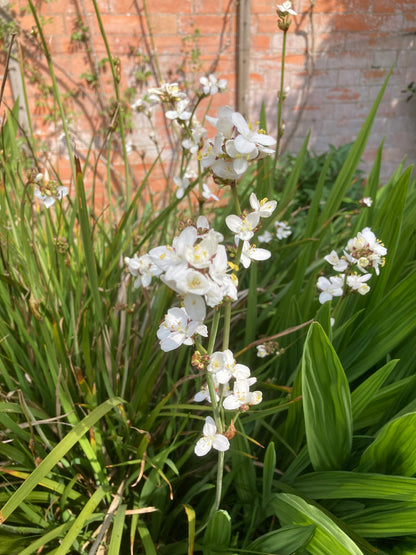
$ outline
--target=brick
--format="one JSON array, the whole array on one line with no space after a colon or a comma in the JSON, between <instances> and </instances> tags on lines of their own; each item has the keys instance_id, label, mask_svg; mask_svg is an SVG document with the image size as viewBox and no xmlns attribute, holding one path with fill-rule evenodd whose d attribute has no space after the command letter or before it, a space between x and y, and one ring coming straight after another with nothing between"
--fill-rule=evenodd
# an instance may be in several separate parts
<instances>
[{"instance_id":1,"label":"brick","mask_svg":"<svg viewBox=\"0 0 416 555\"><path fill-rule=\"evenodd\" d=\"M198 29L205 35L214 34L218 36L219 31L223 29L224 23L227 30L229 27L229 17L226 15L203 15L205 16L196 15L192 17L191 29L189 26L189 18L182 16L178 17L179 21L178 24L178 32L187 33L192 30Z\"/></svg>"},{"instance_id":2,"label":"brick","mask_svg":"<svg viewBox=\"0 0 416 555\"><path fill-rule=\"evenodd\" d=\"M219 14L223 13L223 9L226 9L222 5L221 0L194 0L193 5L193 14ZM165 1L170 2L174 5L176 4L170 0ZM181 14L186 10L183 10L181 4Z\"/></svg>"}]
</instances>

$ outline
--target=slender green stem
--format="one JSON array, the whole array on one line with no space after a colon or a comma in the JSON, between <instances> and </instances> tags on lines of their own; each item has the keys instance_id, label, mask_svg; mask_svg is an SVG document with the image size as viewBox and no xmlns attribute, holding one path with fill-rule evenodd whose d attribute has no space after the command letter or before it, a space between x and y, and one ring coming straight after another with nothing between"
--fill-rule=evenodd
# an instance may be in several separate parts
<instances>
[{"instance_id":1,"label":"slender green stem","mask_svg":"<svg viewBox=\"0 0 416 555\"><path fill-rule=\"evenodd\" d=\"M218 453L217 480L216 483L216 496L212 512L215 513L219 508L221 500L222 492L223 477L224 461L224 457L225 453L220 451Z\"/></svg>"},{"instance_id":2,"label":"slender green stem","mask_svg":"<svg viewBox=\"0 0 416 555\"><path fill-rule=\"evenodd\" d=\"M279 155L280 142L283 135L282 122L282 108L284 97L284 83L285 63L286 51L287 29L283 31L282 59L281 64L280 89L278 95L277 120L277 140L274 161L274 167L276 167L277 160Z\"/></svg>"},{"instance_id":3,"label":"slender green stem","mask_svg":"<svg viewBox=\"0 0 416 555\"><path fill-rule=\"evenodd\" d=\"M242 213L238 196L237 187L237 185L235 181L231 183L231 192L233 199L237 215L240 216L241 216Z\"/></svg>"}]
</instances>

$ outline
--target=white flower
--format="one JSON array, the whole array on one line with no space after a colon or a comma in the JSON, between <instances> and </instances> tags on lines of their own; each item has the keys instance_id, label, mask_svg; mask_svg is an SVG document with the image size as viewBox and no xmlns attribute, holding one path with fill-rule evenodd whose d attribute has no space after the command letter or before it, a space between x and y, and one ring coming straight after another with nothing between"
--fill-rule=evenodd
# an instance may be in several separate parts
<instances>
[{"instance_id":1,"label":"white flower","mask_svg":"<svg viewBox=\"0 0 416 555\"><path fill-rule=\"evenodd\" d=\"M189 103L189 100L185 98L176 102L175 110L168 110L165 115L168 119L175 120L187 121L191 118L192 112L186 109Z\"/></svg>"},{"instance_id":2,"label":"white flower","mask_svg":"<svg viewBox=\"0 0 416 555\"><path fill-rule=\"evenodd\" d=\"M181 177L174 177L173 180L177 188L175 193L177 198L179 199L183 198L184 195L186 190L189 185L190 181L187 177L179 178Z\"/></svg>"},{"instance_id":3,"label":"white flower","mask_svg":"<svg viewBox=\"0 0 416 555\"><path fill-rule=\"evenodd\" d=\"M286 0L282 5L277 5L276 7L278 11L282 14L286 14L287 13L293 15L297 15L297 12L292 9L292 3L290 0Z\"/></svg>"},{"instance_id":4,"label":"white flower","mask_svg":"<svg viewBox=\"0 0 416 555\"><path fill-rule=\"evenodd\" d=\"M194 451L197 456L204 456L213 448L219 451L225 451L229 449L230 445L228 438L221 434L217 433L217 429L214 421L212 417L207 416L205 420L205 424L203 428L203 436L197 443L195 447Z\"/></svg>"},{"instance_id":5,"label":"white flower","mask_svg":"<svg viewBox=\"0 0 416 555\"><path fill-rule=\"evenodd\" d=\"M337 254L336 251L332 250L330 254L324 257L324 258L328 263L332 265L334 270L338 272L343 272L348 266L348 261L342 258L340 259Z\"/></svg>"},{"instance_id":6,"label":"white flower","mask_svg":"<svg viewBox=\"0 0 416 555\"><path fill-rule=\"evenodd\" d=\"M262 400L262 393L259 391L250 392L250 386L257 380L254 378L250 378L246 379L238 379L234 382L233 393L225 398L223 402L223 407L227 410L237 410L241 408L245 409L247 405L258 405Z\"/></svg>"},{"instance_id":7,"label":"white flower","mask_svg":"<svg viewBox=\"0 0 416 555\"><path fill-rule=\"evenodd\" d=\"M193 155L197 152L203 140L207 135L207 131L200 124L193 121L192 124L191 137L187 137L182 141L182 145L184 149L189 150Z\"/></svg>"},{"instance_id":8,"label":"white flower","mask_svg":"<svg viewBox=\"0 0 416 555\"><path fill-rule=\"evenodd\" d=\"M175 308L168 309L168 312L165 316L165 318L158 329L157 336L160 341L161 349L166 352L173 350L181 346L182 344L189 345L193 344L193 336L197 334L207 337L208 335L208 331L205 325L198 321L192 321L184 308Z\"/></svg>"},{"instance_id":9,"label":"white flower","mask_svg":"<svg viewBox=\"0 0 416 555\"><path fill-rule=\"evenodd\" d=\"M236 215L230 215L226 217L226 224L229 229L234 232L239 239L243 240L249 240L253 237L255 228L256 228L259 222L260 218L259 213L253 212L245 216L240 217Z\"/></svg>"},{"instance_id":10,"label":"white flower","mask_svg":"<svg viewBox=\"0 0 416 555\"><path fill-rule=\"evenodd\" d=\"M259 201L255 193L251 193L250 198L250 204L254 212L257 212L261 218L267 218L271 216L277 205L277 201L274 200L270 201L266 198Z\"/></svg>"},{"instance_id":11,"label":"white flower","mask_svg":"<svg viewBox=\"0 0 416 555\"><path fill-rule=\"evenodd\" d=\"M215 118L210 116L206 116L207 121L209 121L217 130L222 135L224 139L231 139L234 127L234 123L232 117L235 112L231 107L227 106L222 106L218 111L217 116L219 117Z\"/></svg>"},{"instance_id":12,"label":"white flower","mask_svg":"<svg viewBox=\"0 0 416 555\"><path fill-rule=\"evenodd\" d=\"M271 252L265 249L258 248L254 245L250 245L248 241L244 241L240 259L242 264L247 269L250 265L252 260L260 261L261 260L268 260L271 256ZM236 239L237 244L239 239Z\"/></svg>"},{"instance_id":13,"label":"white flower","mask_svg":"<svg viewBox=\"0 0 416 555\"><path fill-rule=\"evenodd\" d=\"M205 183L204 182L202 186L203 190L202 195L206 200L210 200L211 199L217 201L219 201L219 198L213 193L212 192L209 186Z\"/></svg>"},{"instance_id":14,"label":"white flower","mask_svg":"<svg viewBox=\"0 0 416 555\"><path fill-rule=\"evenodd\" d=\"M49 194L44 194L38 189L40 188L35 188L34 192L34 196L44 204L46 208L50 208L57 200L61 200L64 196L68 195L69 191L67 187L63 186L59 186L56 188L56 192L54 196L50 196Z\"/></svg>"},{"instance_id":15,"label":"white flower","mask_svg":"<svg viewBox=\"0 0 416 555\"><path fill-rule=\"evenodd\" d=\"M261 358L265 358L269 354L265 346L266 345L261 344L259 346L258 344L256 348L257 350L257 357Z\"/></svg>"},{"instance_id":16,"label":"white flower","mask_svg":"<svg viewBox=\"0 0 416 555\"><path fill-rule=\"evenodd\" d=\"M247 170L249 161L254 160L258 155L258 151L254 147L250 153L243 153L239 152L235 146L235 139L228 139L225 144L225 149L228 156L232 159L232 163L234 171L239 175L241 175Z\"/></svg>"},{"instance_id":17,"label":"white flower","mask_svg":"<svg viewBox=\"0 0 416 555\"><path fill-rule=\"evenodd\" d=\"M234 140L234 144L237 151L242 154L249 154L253 152L253 149L268 154L274 153L274 150L268 147L276 144L276 140L272 137L258 130L253 130L239 112L234 112L232 115L232 120L239 133Z\"/></svg>"},{"instance_id":18,"label":"white flower","mask_svg":"<svg viewBox=\"0 0 416 555\"><path fill-rule=\"evenodd\" d=\"M56 183L52 180L50 180L48 170L46 170L44 175L41 173L37 174L34 180L36 184L33 195L44 204L46 208L50 208L57 200L61 200L64 196L68 195L69 191L67 187L63 186L56 186Z\"/></svg>"},{"instance_id":19,"label":"white flower","mask_svg":"<svg viewBox=\"0 0 416 555\"><path fill-rule=\"evenodd\" d=\"M277 239L281 240L286 238L288 237L292 234L291 227L286 223L288 222L281 221L277 221L273 223L276 230L276 235Z\"/></svg>"},{"instance_id":20,"label":"white flower","mask_svg":"<svg viewBox=\"0 0 416 555\"><path fill-rule=\"evenodd\" d=\"M216 76L212 74L210 74L207 79L205 76L200 78L200 82L203 87L203 91L205 95L214 95L219 92L224 92L228 82L224 79L218 80Z\"/></svg>"},{"instance_id":21,"label":"white flower","mask_svg":"<svg viewBox=\"0 0 416 555\"><path fill-rule=\"evenodd\" d=\"M153 276L157 276L161 274L162 270L155 265L152 261L151 257L147 253L139 257L135 253L133 258L125 257L124 260L127 266L129 271L132 276L137 277L133 284L134 288L139 288L140 286L147 287L150 285Z\"/></svg>"},{"instance_id":22,"label":"white flower","mask_svg":"<svg viewBox=\"0 0 416 555\"><path fill-rule=\"evenodd\" d=\"M325 303L326 301L330 300L334 297L343 295L344 278L343 274L339 276L331 276L329 279L323 276L319 277L317 282L317 286L322 292L320 293L319 300L321 304Z\"/></svg>"},{"instance_id":23,"label":"white flower","mask_svg":"<svg viewBox=\"0 0 416 555\"><path fill-rule=\"evenodd\" d=\"M370 197L363 197L360 202L363 206L371 207L373 202L372 198Z\"/></svg>"},{"instance_id":24,"label":"white flower","mask_svg":"<svg viewBox=\"0 0 416 555\"><path fill-rule=\"evenodd\" d=\"M270 243L273 238L273 234L269 231L267 229L264 233L258 236L258 239L260 243Z\"/></svg>"},{"instance_id":25,"label":"white flower","mask_svg":"<svg viewBox=\"0 0 416 555\"><path fill-rule=\"evenodd\" d=\"M352 290L356 291L362 295L365 295L371 289L365 282L371 278L371 274L367 274L361 275L353 274L347 277L347 284Z\"/></svg>"}]
</instances>

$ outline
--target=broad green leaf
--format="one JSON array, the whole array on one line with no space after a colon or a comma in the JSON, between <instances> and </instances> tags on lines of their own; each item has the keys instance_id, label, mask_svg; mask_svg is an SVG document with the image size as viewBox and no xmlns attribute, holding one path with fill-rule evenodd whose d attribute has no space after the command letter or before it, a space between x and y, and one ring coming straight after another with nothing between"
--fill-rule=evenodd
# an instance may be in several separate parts
<instances>
[{"instance_id":1,"label":"broad green leaf","mask_svg":"<svg viewBox=\"0 0 416 555\"><path fill-rule=\"evenodd\" d=\"M386 364L361 383L351 394L352 410L352 414L355 430L355 421L363 412L370 403L373 396L381 387L384 382L388 377L399 361L397 360L392 360Z\"/></svg>"},{"instance_id":2,"label":"broad green leaf","mask_svg":"<svg viewBox=\"0 0 416 555\"><path fill-rule=\"evenodd\" d=\"M282 493L274 495L272 502L274 510L282 525L287 526L295 524L301 524L306 526L315 525L316 529L313 537L306 547L309 554L316 555L362 555L360 548L353 542L349 536L338 527L332 519L316 507L309 504L298 496L291 494Z\"/></svg>"},{"instance_id":3,"label":"broad green leaf","mask_svg":"<svg viewBox=\"0 0 416 555\"><path fill-rule=\"evenodd\" d=\"M357 472L335 471L329 472L316 472L297 477L296 482L296 489L306 496L312 499L345 499L349 498L366 499L374 499L395 500L416 502L416 478L409 477Z\"/></svg>"},{"instance_id":4,"label":"broad green leaf","mask_svg":"<svg viewBox=\"0 0 416 555\"><path fill-rule=\"evenodd\" d=\"M209 520L204 536L203 545L203 554L206 555L217 554L221 553L229 547L231 536L231 518L227 511L223 510L219 510L214 513Z\"/></svg>"},{"instance_id":5,"label":"broad green leaf","mask_svg":"<svg viewBox=\"0 0 416 555\"><path fill-rule=\"evenodd\" d=\"M291 555L307 545L314 535L315 526L311 525L299 526L298 524L293 526L286 526L268 533L258 538L248 546L248 550L257 553L277 553L280 555Z\"/></svg>"},{"instance_id":6,"label":"broad green leaf","mask_svg":"<svg viewBox=\"0 0 416 555\"><path fill-rule=\"evenodd\" d=\"M407 476L413 476L416 472L416 459L415 455L416 447L416 412L404 415L389 422L380 430L372 444L364 451L360 461L360 468L380 473Z\"/></svg>"},{"instance_id":7,"label":"broad green leaf","mask_svg":"<svg viewBox=\"0 0 416 555\"><path fill-rule=\"evenodd\" d=\"M381 360L396 346L403 342L416 328L414 302L416 295L416 271L412 271L409 275L391 290L387 292L377 305L371 310L366 310L364 316L358 321L347 345L343 345L338 351L348 377L351 381L362 375L375 364Z\"/></svg>"},{"instance_id":8,"label":"broad green leaf","mask_svg":"<svg viewBox=\"0 0 416 555\"><path fill-rule=\"evenodd\" d=\"M385 504L360 511L344 518L344 521L357 533L365 537L372 538L385 538L401 536L416 536L416 530L415 524L416 520L416 503L398 503L393 503Z\"/></svg>"},{"instance_id":9,"label":"broad green leaf","mask_svg":"<svg viewBox=\"0 0 416 555\"><path fill-rule=\"evenodd\" d=\"M319 323L313 322L310 327L304 347L302 362L302 392L306 434L308 450L312 464L315 470L337 470L343 467L350 455L352 440L352 428L351 401L348 383L341 364L328 338Z\"/></svg>"}]
</instances>

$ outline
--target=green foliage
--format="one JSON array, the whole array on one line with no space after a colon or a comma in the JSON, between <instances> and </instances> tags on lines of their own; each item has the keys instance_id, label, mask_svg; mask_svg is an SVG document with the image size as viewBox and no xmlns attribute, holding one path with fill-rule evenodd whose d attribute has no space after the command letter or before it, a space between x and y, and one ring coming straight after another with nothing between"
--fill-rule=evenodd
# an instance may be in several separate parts
<instances>
[{"instance_id":1,"label":"green foliage","mask_svg":"<svg viewBox=\"0 0 416 555\"><path fill-rule=\"evenodd\" d=\"M410 169L399 168L386 185L379 189L381 146L365 186L358 168L383 90L354 144L317 156L309 153L307 138L300 153L274 175L271 160L264 160L240 182L238 193L243 210L253 189L280 201L275 215L264 221L263 231L272 231L274 222L286 217L293 226L292 236L268 243L273 257L239 273L239 296L230 313L232 345L237 361L254 368L263 403L240 413L233 423L227 414L231 447L225 458L220 509L215 510L217 458L211 453L200 459L193 454L204 411L193 399L203 377L191 363L192 350L185 346L170 353L161 352L156 334L163 316L172 305L172 293L156 280L149 287L136 290L124 270L123 257L145 252L155 245L170 244L182 221L196 216L191 199L197 180L187 190L184 201L169 196L163 206L152 205L148 184L159 158L132 194L127 165L123 195L114 195L107 214L97 215L84 187L89 162L73 158L75 192L47 209L34 202L35 175L44 169L34 154L26 158L17 126L18 103L6 117L0 133L0 452L2 459L0 554L62 553L80 554L105 549L110 553L166 554L265 553L357 554L415 552L416 471L413 452L416 403L413 347L416 333L413 302L416 295L416 191ZM385 266L371 278L368 295L350 294L319 305L316 281L329 268L323 258L333 249L340 253L348 240L369 225L388 248ZM221 208L209 215L214 228L227 234L224 217L233 212L232 197L225 189ZM114 115L121 108L116 59L109 54L106 60L114 76ZM125 149L124 118L112 129ZM271 355L261 359L255 356L258 343L269 345ZM192 39L194 65L198 62L197 33ZM372 196L372 208L359 205L361 196ZM217 318L212 310L205 321L209 324ZM57 171L51 183L62 185ZM145 69L136 79L146 81ZM263 108L262 127L268 122Z\"/></svg>"}]
</instances>

